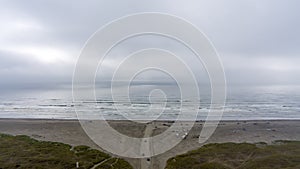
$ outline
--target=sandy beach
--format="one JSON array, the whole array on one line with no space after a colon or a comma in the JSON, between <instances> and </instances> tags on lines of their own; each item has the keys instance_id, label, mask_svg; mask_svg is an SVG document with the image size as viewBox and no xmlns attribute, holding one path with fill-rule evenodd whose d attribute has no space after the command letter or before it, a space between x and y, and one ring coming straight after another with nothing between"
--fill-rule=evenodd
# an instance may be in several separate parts
<instances>
[{"instance_id":1,"label":"sandy beach","mask_svg":"<svg viewBox=\"0 0 300 169\"><path fill-rule=\"evenodd\" d=\"M211 143L238 142L247 142L251 143L260 142L265 142L270 143L276 140L300 140L300 120L260 120L258 121L224 121L220 122L217 129L210 139L204 144ZM81 127L79 122L75 120L24 119L0 119L0 133L3 133L15 135L26 135L39 140L54 141L66 143L72 145L86 145L95 148L100 149L85 133ZM174 156L197 148L201 146L198 142L198 137L204 122L196 122L186 139L172 149L165 153L151 158L152 159L125 159L128 161L137 169L142 168L161 169L165 167L166 160ZM169 121L157 121L146 124L133 123L128 121L109 121L111 126L120 132L129 136L140 137L156 135L166 130L173 123ZM186 124L190 122L182 122Z\"/></svg>"}]
</instances>

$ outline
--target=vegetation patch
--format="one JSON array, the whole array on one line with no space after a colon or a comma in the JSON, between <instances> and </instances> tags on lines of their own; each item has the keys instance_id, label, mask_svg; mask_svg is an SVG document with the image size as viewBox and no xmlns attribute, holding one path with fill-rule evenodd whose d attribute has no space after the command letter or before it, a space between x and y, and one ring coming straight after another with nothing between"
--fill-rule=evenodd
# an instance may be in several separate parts
<instances>
[{"instance_id":1,"label":"vegetation patch","mask_svg":"<svg viewBox=\"0 0 300 169\"><path fill-rule=\"evenodd\" d=\"M194 150L182 155L179 155L168 160L167 163L166 169L300 169L300 141L277 141L272 144L268 145L265 143L250 144L248 143L232 143L212 144L208 144L196 150Z\"/></svg>"},{"instance_id":2,"label":"vegetation patch","mask_svg":"<svg viewBox=\"0 0 300 169\"><path fill-rule=\"evenodd\" d=\"M56 142L40 141L33 139L27 136L13 136L4 134L0 134L0 169L10 169L17 168L22 169L33 168L37 169L42 168L69 169L73 168L77 168L77 162L80 169L84 169L91 168L102 162L105 164L105 160L108 161L112 159L119 159L115 160L113 165L109 165L110 168L121 169L132 169L129 163L124 160L116 158L113 158L109 155L98 150L92 149L87 146L80 146L72 147L66 144ZM107 168L107 166L102 167L100 164L97 168L101 169Z\"/></svg>"}]
</instances>

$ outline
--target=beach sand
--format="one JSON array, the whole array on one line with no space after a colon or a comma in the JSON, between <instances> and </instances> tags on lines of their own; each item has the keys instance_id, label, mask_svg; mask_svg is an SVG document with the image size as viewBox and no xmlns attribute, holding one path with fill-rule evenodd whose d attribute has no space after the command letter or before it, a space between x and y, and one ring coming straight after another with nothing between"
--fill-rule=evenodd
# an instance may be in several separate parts
<instances>
[{"instance_id":1,"label":"beach sand","mask_svg":"<svg viewBox=\"0 0 300 169\"><path fill-rule=\"evenodd\" d=\"M263 142L270 143L276 140L300 140L300 120L260 120L258 121L221 121L213 135L203 144L212 143L237 142L250 142L248 143ZM15 135L27 135L39 140L62 142L71 145L86 145L94 148L101 149L86 135L79 122L75 120L67 120L21 119L0 119L0 133L3 133ZM204 122L196 122L194 126L185 139L172 149L160 155L147 159L134 159L124 158L128 161L137 169L142 168L161 169L165 167L166 160L176 155L198 148L202 145L198 143L198 137ZM172 123L169 121L157 121L146 124L133 123L128 121L109 121L111 126L120 132L129 136L140 137L156 135L166 130ZM182 124L188 123L190 122L182 122Z\"/></svg>"}]
</instances>

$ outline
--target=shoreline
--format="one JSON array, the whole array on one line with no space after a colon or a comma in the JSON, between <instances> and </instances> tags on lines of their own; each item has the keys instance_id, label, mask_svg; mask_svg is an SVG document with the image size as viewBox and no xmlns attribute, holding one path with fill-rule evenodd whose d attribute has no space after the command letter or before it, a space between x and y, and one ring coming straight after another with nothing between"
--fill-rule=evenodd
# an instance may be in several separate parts
<instances>
[{"instance_id":1,"label":"shoreline","mask_svg":"<svg viewBox=\"0 0 300 169\"><path fill-rule=\"evenodd\" d=\"M0 121L3 120L8 120L33 121L37 120L38 121L79 121L77 122L85 120L88 121L95 120L93 119L81 119L83 120L75 119L70 119L50 118L52 119L48 118L1 118L0 116ZM292 118L283 119L275 118L273 119L246 119L228 120L221 120L218 122L240 122L247 121L245 122L266 121L300 121L300 119L298 118L290 119ZM121 121L119 122L126 121L131 121L129 120L110 119L104 120L96 119L96 121L116 121L114 122ZM173 122L177 120L170 120L166 119L164 120L160 119L162 120L154 120L157 122ZM207 120L196 120L195 123L200 122L204 122ZM186 121L181 121L184 122L193 122L193 120L184 120ZM144 121L149 121L147 120L134 120L143 122Z\"/></svg>"},{"instance_id":2,"label":"shoreline","mask_svg":"<svg viewBox=\"0 0 300 169\"><path fill-rule=\"evenodd\" d=\"M136 168L140 168L141 165L149 167L146 168L152 168L163 169L168 159L175 156L198 148L205 144L212 143L217 143L234 142L239 143L243 142L254 143L262 142L271 143L276 140L300 140L300 120L280 120L232 120L228 121L224 120L220 121L216 130L212 136L203 144L199 144L198 137L204 123L204 121L199 121L195 122L193 127L186 138L172 149L162 154L150 158L150 162L144 160L146 159L135 159L125 158L130 164ZM25 118L21 119L13 118L0 118L0 133L15 135L26 135L38 140L60 142L72 145L72 146L81 145L86 145L106 152L93 142L84 131L79 121L75 119L31 119ZM157 121L146 123L135 123L125 120L108 120L107 122L115 129L120 132L129 136L138 137L151 136L159 134L165 131L170 126L172 121ZM190 121L179 121L183 124L192 122Z\"/></svg>"}]
</instances>

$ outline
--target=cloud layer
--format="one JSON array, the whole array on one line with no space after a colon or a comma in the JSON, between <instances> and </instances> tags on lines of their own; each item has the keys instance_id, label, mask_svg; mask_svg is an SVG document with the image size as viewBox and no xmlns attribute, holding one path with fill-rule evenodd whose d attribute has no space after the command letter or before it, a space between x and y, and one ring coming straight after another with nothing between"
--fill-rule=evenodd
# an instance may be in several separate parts
<instances>
[{"instance_id":1,"label":"cloud layer","mask_svg":"<svg viewBox=\"0 0 300 169\"><path fill-rule=\"evenodd\" d=\"M33 84L48 85L71 84L73 70L80 51L87 39L99 28L110 21L129 14L140 12L161 12L175 15L184 18L198 27L208 36L218 51L223 62L229 84L300 84L299 74L300 52L299 46L300 42L300 13L298 9L300 2L296 0L268 0L264 1L254 0L247 0L243 1L233 0L223 1L219 0L205 1L144 1L63 1L54 0L43 2L35 0L23 1L5 1L1 3L0 10L0 68L1 88L9 88L13 86L22 86ZM121 47L106 60L101 76L108 78L114 67L123 56L131 51L149 46L156 46L172 49L182 54L184 59L191 64L192 69L199 74L199 77L205 77L205 72L200 63L195 63L189 58L190 54L170 41L149 37L142 39L135 39ZM146 78L158 77L155 72L152 76L147 73Z\"/></svg>"}]
</instances>

